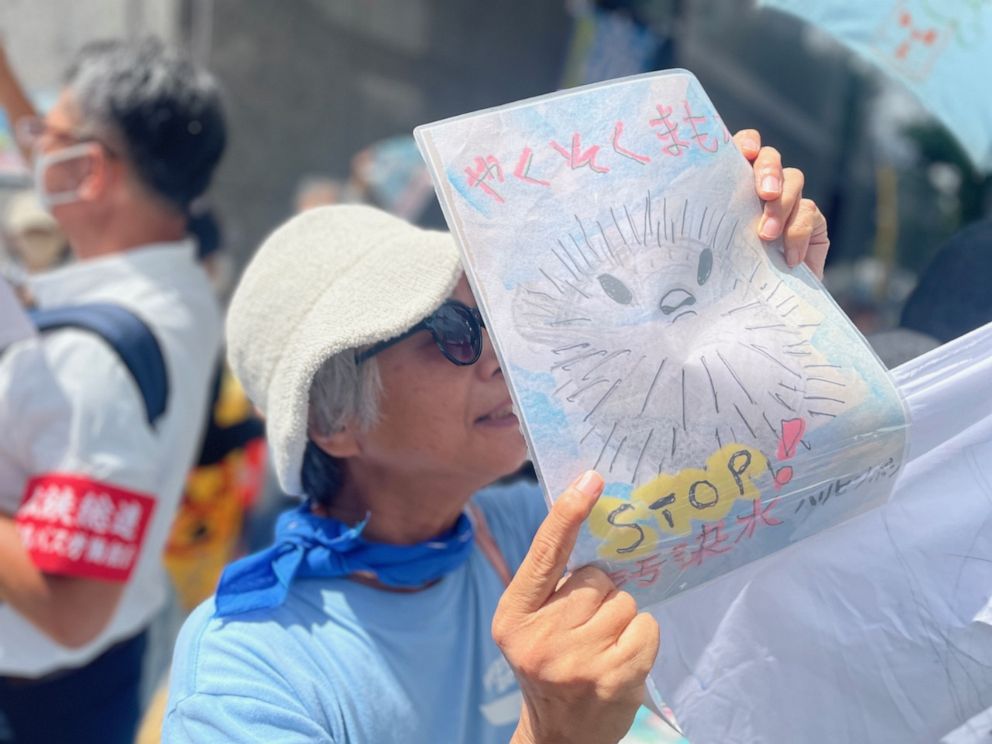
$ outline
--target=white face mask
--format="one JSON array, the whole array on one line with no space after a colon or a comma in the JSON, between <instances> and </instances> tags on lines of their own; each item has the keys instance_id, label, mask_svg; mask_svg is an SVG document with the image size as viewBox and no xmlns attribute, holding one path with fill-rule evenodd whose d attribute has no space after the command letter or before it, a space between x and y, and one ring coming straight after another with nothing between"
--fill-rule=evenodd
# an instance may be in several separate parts
<instances>
[{"instance_id":1,"label":"white face mask","mask_svg":"<svg viewBox=\"0 0 992 744\"><path fill-rule=\"evenodd\" d=\"M74 187L57 191L48 191L46 184L46 178L50 169L55 166L74 160L93 156L95 145L91 142L85 142L66 147L49 153L39 153L34 156L34 188L38 199L43 206L49 210L53 207L74 202L80 200L79 187L86 176L81 177Z\"/></svg>"}]
</instances>

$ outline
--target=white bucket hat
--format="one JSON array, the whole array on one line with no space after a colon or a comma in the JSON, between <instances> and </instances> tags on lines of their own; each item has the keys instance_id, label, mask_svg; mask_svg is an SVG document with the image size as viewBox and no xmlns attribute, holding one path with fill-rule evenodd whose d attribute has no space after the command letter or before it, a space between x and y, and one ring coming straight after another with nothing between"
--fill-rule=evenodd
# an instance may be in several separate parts
<instances>
[{"instance_id":1,"label":"white bucket hat","mask_svg":"<svg viewBox=\"0 0 992 744\"><path fill-rule=\"evenodd\" d=\"M316 371L333 355L398 336L434 311L450 295L462 272L456 246L449 233L424 230L374 208L356 205L340 205L311 209L289 220L266 239L244 272L229 306L226 328L229 364L250 398L266 417L267 437L280 484L288 495L303 495L300 472L307 439L309 389Z\"/></svg>"}]
</instances>

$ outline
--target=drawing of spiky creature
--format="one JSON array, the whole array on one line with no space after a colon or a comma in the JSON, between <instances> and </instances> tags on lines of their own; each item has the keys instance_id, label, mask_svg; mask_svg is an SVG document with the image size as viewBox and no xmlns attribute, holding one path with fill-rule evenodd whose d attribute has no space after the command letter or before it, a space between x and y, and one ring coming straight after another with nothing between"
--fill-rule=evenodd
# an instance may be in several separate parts
<instances>
[{"instance_id":1,"label":"drawing of spiky creature","mask_svg":"<svg viewBox=\"0 0 992 744\"><path fill-rule=\"evenodd\" d=\"M514 323L528 344L539 347L557 384L553 396L572 421L580 423L582 451L611 479L640 483L660 473L701 466L709 455L730 441L753 446L774 457L782 441L784 423L802 421L800 431L810 431L832 419L863 396L863 382L829 361L810 343L822 317L775 273L759 247L743 239L742 226L716 210L682 201L653 200L649 194L639 205L610 208L605 219L575 219L574 227L552 244L535 280L519 286L513 300Z\"/></svg>"}]
</instances>

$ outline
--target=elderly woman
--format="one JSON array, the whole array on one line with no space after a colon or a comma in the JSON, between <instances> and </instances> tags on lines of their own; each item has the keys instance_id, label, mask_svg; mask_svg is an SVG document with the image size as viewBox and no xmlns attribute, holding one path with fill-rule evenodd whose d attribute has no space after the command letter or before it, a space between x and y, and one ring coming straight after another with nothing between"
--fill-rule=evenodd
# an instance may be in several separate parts
<instances>
[{"instance_id":1,"label":"elderly woman","mask_svg":"<svg viewBox=\"0 0 992 744\"><path fill-rule=\"evenodd\" d=\"M273 547L229 566L215 595L188 619L176 647L165 741L381 742L616 742L629 728L659 645L659 627L600 571L589 566L561 579L570 550L604 483L594 471L582 473L549 513L534 485L489 486L522 466L526 451L502 373L448 234L423 231L367 206L333 206L305 212L274 232L251 261L231 304L227 331L231 366L267 419L270 444L281 485L306 501L281 517ZM767 207L759 231L768 239L785 232L788 260L822 270L827 245L825 224L814 204L801 198L801 173L781 167L774 150L758 150L756 132L744 132L737 142L755 161L756 182Z\"/></svg>"}]
</instances>

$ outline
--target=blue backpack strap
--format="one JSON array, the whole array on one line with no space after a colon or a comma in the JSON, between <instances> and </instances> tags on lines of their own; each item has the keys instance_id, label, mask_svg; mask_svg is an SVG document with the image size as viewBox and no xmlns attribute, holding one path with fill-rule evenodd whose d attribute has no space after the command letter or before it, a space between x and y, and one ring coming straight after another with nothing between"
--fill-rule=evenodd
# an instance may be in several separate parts
<instances>
[{"instance_id":1,"label":"blue backpack strap","mask_svg":"<svg viewBox=\"0 0 992 744\"><path fill-rule=\"evenodd\" d=\"M147 325L132 312L118 305L106 303L95 303L82 305L32 310L28 314L40 332L69 328L89 331L103 338L111 347L127 368L137 385L143 399L148 422L152 427L166 410L169 391L169 385L166 364L157 339Z\"/></svg>"}]
</instances>

